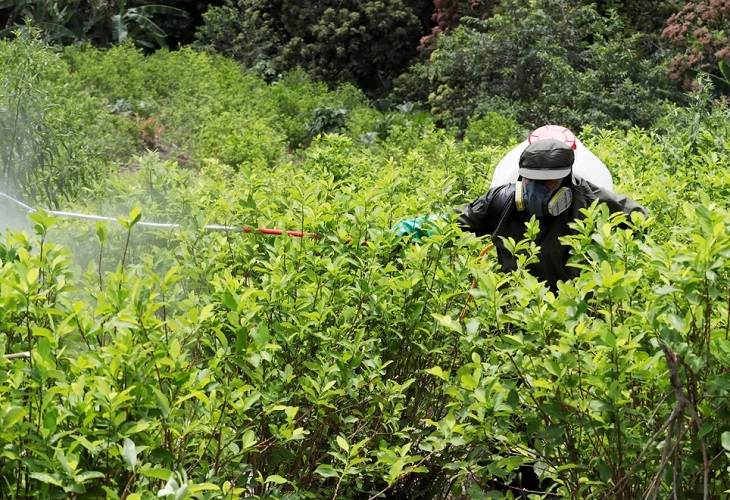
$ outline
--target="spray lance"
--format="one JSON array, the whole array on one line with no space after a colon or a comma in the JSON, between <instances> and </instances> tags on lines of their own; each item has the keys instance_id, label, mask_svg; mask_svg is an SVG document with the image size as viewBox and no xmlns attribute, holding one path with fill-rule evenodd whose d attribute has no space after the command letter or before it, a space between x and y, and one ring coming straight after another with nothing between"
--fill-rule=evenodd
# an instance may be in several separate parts
<instances>
[{"instance_id":1,"label":"spray lance","mask_svg":"<svg viewBox=\"0 0 730 500\"><path fill-rule=\"evenodd\" d=\"M315 233L296 231L261 228L253 228L245 226L207 225L203 227L206 230L231 231L250 233L256 232L269 235L286 235L294 237L312 237L318 239L323 237ZM96 215L59 211L47 210L46 213L57 217L74 218L101 221L118 221L116 218ZM161 223L140 221L135 225L144 227L168 229L180 228L180 224L176 223ZM0 198L3 198L25 209L29 213L36 212L37 210L4 193L0 192Z\"/></svg>"},{"instance_id":2,"label":"spray lance","mask_svg":"<svg viewBox=\"0 0 730 500\"><path fill-rule=\"evenodd\" d=\"M287 235L293 237L311 237L317 239L323 238L318 234L309 232L260 228L254 228L243 226L205 225L204 230L210 230L251 233L257 232L262 234L271 235ZM61 211L47 210L47 213L57 217L73 218L100 221L118 221L116 218L96 215ZM136 225L139 226L153 228L172 229L180 227L180 224L174 223L160 223L139 221ZM27 211L27 214L37 212L37 210L10 196L0 191L0 197L17 205ZM27 351L25 352L13 353L4 355L3 358L10 360L15 359L25 359L30 358L31 353ZM350 237L346 242L353 241ZM363 240L362 245L367 244Z\"/></svg>"}]
</instances>

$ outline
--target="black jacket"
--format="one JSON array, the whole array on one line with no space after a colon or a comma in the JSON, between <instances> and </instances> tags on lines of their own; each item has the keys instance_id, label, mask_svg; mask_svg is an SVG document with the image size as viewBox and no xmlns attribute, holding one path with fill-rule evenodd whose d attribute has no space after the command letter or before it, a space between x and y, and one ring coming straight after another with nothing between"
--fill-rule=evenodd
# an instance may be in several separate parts
<instances>
[{"instance_id":1,"label":"black jacket","mask_svg":"<svg viewBox=\"0 0 730 500\"><path fill-rule=\"evenodd\" d=\"M573 197L571 206L565 211L557 216L548 215L540 218L540 230L535 243L540 246L539 263L532 265L529 269L530 273L539 279L546 281L549 287L554 290L559 280L565 281L578 275L579 269L566 267L569 256L569 247L560 244L559 238L573 232L567 224L572 221L584 219L580 209L589 207L596 200L606 204L611 212L624 212L628 214L637 211L647 216L646 209L624 195L619 195L596 186L586 180L570 175L565 182L571 188ZM517 243L525 238L525 223L531 218L527 211L518 211L515 202L515 183L491 188L486 194L469 204L457 209L460 215L458 220L463 230L471 231L478 236L490 235L497 249L498 259L504 272L515 270L517 266L517 260L504 246L501 237L513 238Z\"/></svg>"}]
</instances>

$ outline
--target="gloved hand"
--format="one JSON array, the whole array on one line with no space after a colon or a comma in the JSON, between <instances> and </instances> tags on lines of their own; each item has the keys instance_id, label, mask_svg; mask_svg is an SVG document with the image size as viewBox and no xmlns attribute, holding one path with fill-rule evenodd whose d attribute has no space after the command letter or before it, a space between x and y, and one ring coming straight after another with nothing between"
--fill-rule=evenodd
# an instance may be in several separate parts
<instances>
[{"instance_id":1,"label":"gloved hand","mask_svg":"<svg viewBox=\"0 0 730 500\"><path fill-rule=\"evenodd\" d=\"M433 215L419 217L402 221L396 224L390 231L401 237L411 236L412 240L418 241L423 237L442 233L436 222L436 221L444 217L442 215L432 214Z\"/></svg>"}]
</instances>

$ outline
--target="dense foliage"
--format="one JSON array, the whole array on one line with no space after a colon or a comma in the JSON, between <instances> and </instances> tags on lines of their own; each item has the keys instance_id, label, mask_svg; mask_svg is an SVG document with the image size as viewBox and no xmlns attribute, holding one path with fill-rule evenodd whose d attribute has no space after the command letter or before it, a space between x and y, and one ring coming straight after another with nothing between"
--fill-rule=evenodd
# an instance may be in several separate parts
<instances>
[{"instance_id":1,"label":"dense foliage","mask_svg":"<svg viewBox=\"0 0 730 500\"><path fill-rule=\"evenodd\" d=\"M98 0L82 1L66 1L6 0L0 4L0 35L7 36L18 30L24 31L31 27L40 31L44 40L61 44L78 43L88 43L104 47L129 41L149 48L166 46L167 32L157 22L159 18L167 18L166 26L170 26L177 30L193 27L185 19L190 17L188 12L177 7L141 0L133 0L129 2L125 0L111 1ZM170 18L178 18L174 24L170 22ZM181 37L173 37L173 41L181 40Z\"/></svg>"},{"instance_id":2,"label":"dense foliage","mask_svg":"<svg viewBox=\"0 0 730 500\"><path fill-rule=\"evenodd\" d=\"M318 109L346 109L356 113L365 107L363 95L351 86L344 86L335 92L328 92L323 84L315 84L299 71L284 76L279 85L269 86L261 79L245 71L231 60L186 49L173 52L161 51L149 56L129 47L117 47L106 52L72 47L63 51L62 58L73 74L69 83L99 109L105 108L107 114L98 114L96 123L88 123L97 130L93 133L97 146L124 164L134 163L134 154L144 153L145 148L157 150L163 157L173 157L190 166L199 165L202 159L209 156L218 158L235 167L242 163L255 164L265 170L294 148L308 141ZM113 122L101 129L98 120L106 121L113 118Z\"/></svg>"},{"instance_id":3,"label":"dense foliage","mask_svg":"<svg viewBox=\"0 0 730 500\"><path fill-rule=\"evenodd\" d=\"M487 111L514 112L520 121L536 126L546 123L561 123L578 130L586 124L601 128L629 128L634 125L647 126L663 113L661 103L666 99L675 99L662 60L644 52L642 34L627 32L622 19L615 15L608 17L601 16L594 6L560 0L541 0L534 2L513 0L502 2L499 12L484 21L474 19L463 23L448 36L439 38L429 61L415 68L398 83L400 96L426 101L430 110L446 123L463 127L469 118Z\"/></svg>"},{"instance_id":4,"label":"dense foliage","mask_svg":"<svg viewBox=\"0 0 730 500\"><path fill-rule=\"evenodd\" d=\"M501 275L493 255L477 258L485 244L443 219L441 233L410 245L388 232L397 220L427 213L450 213L451 207L482 195L496 162L523 133L515 121L492 112L471 123L467 141L457 140L422 112L407 106L383 115L368 109L353 88L330 92L298 73L270 86L224 59L186 51L144 57L132 48L64 50L59 58L28 40L2 46L3 51L45 62L32 87L53 98L59 116L78 116L72 144L85 146L96 155L84 156L79 168L104 167L98 183L80 184L65 210L106 215L108 220L69 219L38 210L30 215L28 232L7 230L0 241L0 491L13 498L495 498L519 496L519 477L533 469L543 491L570 498L634 498L646 496L722 497L727 491L730 460L729 397L730 177L723 165L730 149L730 109L710 102L711 91L702 86L686 109L675 108L659 119L657 131L584 131L581 138L613 171L615 184L649 209L651 219L628 221L594 206L567 241L582 275L553 294L524 271L538 251L531 239L512 243L521 256L518 272ZM237 231L242 225L306 231L322 237L278 237ZM2 198L0 217L28 212ZM56 123L36 121L38 133L54 135ZM145 226L148 221L180 223L168 228ZM77 101L65 101L62 88L74 93ZM72 163L64 156L57 169Z\"/></svg>"},{"instance_id":5,"label":"dense foliage","mask_svg":"<svg viewBox=\"0 0 730 500\"><path fill-rule=\"evenodd\" d=\"M710 0L704 1L687 3L680 11L675 13L668 19L666 28L662 31L662 36L678 49L670 66L670 76L674 79L682 82L685 88L691 87L696 81L697 72L705 72L716 75L720 74L718 63L723 62L730 63L730 39L727 26L730 19L730 5L727 1ZM727 95L729 88L726 78L715 83L724 84L721 90Z\"/></svg>"},{"instance_id":6,"label":"dense foliage","mask_svg":"<svg viewBox=\"0 0 730 500\"><path fill-rule=\"evenodd\" d=\"M14 43L0 40L0 59L3 63L0 67L0 186L32 203L43 202L56 206L61 198L70 198L81 188L89 184L101 171L89 156L87 147L74 139L75 132L86 123L74 107L78 102L73 92L65 86L51 83L59 78L64 78L64 69L58 58L35 38L26 38Z\"/></svg>"},{"instance_id":7,"label":"dense foliage","mask_svg":"<svg viewBox=\"0 0 730 500\"><path fill-rule=\"evenodd\" d=\"M224 7L210 9L205 15L205 23L199 31L201 47L228 55L248 66L271 76L283 71L301 67L314 78L334 84L349 82L371 92L389 90L393 78L404 72L416 54L415 49L426 28L422 21L422 11L431 4L427 1L407 2L400 0L364 0L344 3L339 1L301 2L286 0L226 0Z\"/></svg>"},{"instance_id":8,"label":"dense foliage","mask_svg":"<svg viewBox=\"0 0 730 500\"><path fill-rule=\"evenodd\" d=\"M494 112L515 119L528 129L557 121L578 130L587 125L598 129L648 127L665 112L665 102L683 104L681 90L694 87L698 72L713 74L716 97L728 95L730 68L728 59L727 2L712 0L663 0L647 3L634 0L609 0L569 2L565 0L474 1L470 0L378 0L299 2L288 0L210 0L205 2L144 0L64 2L10 0L0 3L0 36L9 36L18 31L39 30L42 40L59 44L87 44L101 48L125 43L150 50L168 44L173 50L185 45L230 57L270 83L297 68L332 89L344 83L352 84L383 109L412 102L427 110L440 126L457 127L462 135L471 122ZM297 146L312 139L306 136L289 142Z\"/></svg>"}]
</instances>

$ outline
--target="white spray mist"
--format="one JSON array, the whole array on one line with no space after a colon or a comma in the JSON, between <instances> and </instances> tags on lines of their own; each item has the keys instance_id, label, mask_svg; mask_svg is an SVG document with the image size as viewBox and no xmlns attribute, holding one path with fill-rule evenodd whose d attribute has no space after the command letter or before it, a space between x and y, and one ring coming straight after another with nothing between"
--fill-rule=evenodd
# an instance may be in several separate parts
<instances>
[{"instance_id":1,"label":"white spray mist","mask_svg":"<svg viewBox=\"0 0 730 500\"><path fill-rule=\"evenodd\" d=\"M0 210L0 233L4 235L9 227L17 231L28 231L32 229L32 223L27 216L28 210L21 205L13 201L11 196L5 191L4 186L0 185Z\"/></svg>"}]
</instances>

